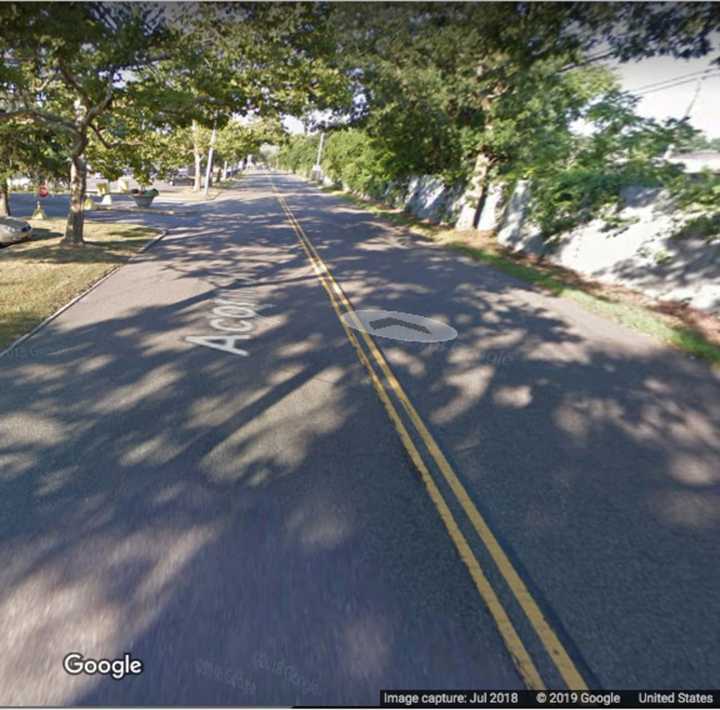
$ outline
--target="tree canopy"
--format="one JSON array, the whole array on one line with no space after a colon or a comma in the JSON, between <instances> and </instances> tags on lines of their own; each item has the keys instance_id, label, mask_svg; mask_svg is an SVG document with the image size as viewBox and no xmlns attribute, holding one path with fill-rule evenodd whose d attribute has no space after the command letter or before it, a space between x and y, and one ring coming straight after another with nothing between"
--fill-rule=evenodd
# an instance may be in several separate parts
<instances>
[{"instance_id":1,"label":"tree canopy","mask_svg":"<svg viewBox=\"0 0 720 710\"><path fill-rule=\"evenodd\" d=\"M422 174L440 175L448 184L466 183L477 221L489 181L500 179L507 183L524 177L553 182L559 195L567 193L556 184L564 170L575 170L579 191L590 188L586 171L617 173L627 178L644 163L647 174L653 172L652 161L693 132L686 121L659 122L640 119L635 110L636 100L620 90L616 76L596 60L613 56L623 61L666 53L682 58L712 54L712 30L718 27L716 8L707 3L672 4L652 3L490 3L378 3L369 14L361 4L339 5L334 16L336 39L344 58L343 67L354 90L353 107L343 121L326 126L335 133L327 142L324 165L330 174L362 191L383 191L389 183ZM311 161L313 151L296 140L282 153L286 164ZM576 129L580 121L593 129L594 137L589 141Z\"/></svg>"},{"instance_id":2,"label":"tree canopy","mask_svg":"<svg viewBox=\"0 0 720 710\"><path fill-rule=\"evenodd\" d=\"M85 3L6 3L1 5L0 123L43 127L66 140L71 186L71 204L65 240L82 243L88 152L116 173L118 149L126 151L128 166L142 166L158 137L148 137L155 131L164 132L193 123L224 125L233 114L258 113L277 116L281 112L301 112L311 105L324 109L347 100L343 75L333 66L333 49L326 39L327 8L320 5L302 4L281 7L267 4L247 3L172 4L91 2Z\"/></svg>"},{"instance_id":3,"label":"tree canopy","mask_svg":"<svg viewBox=\"0 0 720 710\"><path fill-rule=\"evenodd\" d=\"M283 160L300 164L315 159L313 138L284 139L279 121L283 115L308 117L324 111L324 126L336 134L326 145L325 162L341 179L371 189L418 174L436 174L450 183L468 183L470 199L480 208L490 179L546 178L562 168L618 160L635 165L693 137L686 123L641 122L635 114L631 99L620 91L614 75L595 60L611 55L625 61L664 53L681 58L715 55L714 34L720 25L720 12L714 3L374 3L370 13L365 3L67 3L0 3L0 141L4 147L0 175L20 172L41 176L67 171L72 194L65 239L81 244L88 163L111 178L130 168L143 183L170 173L194 157L197 177L213 126L218 132L214 150L223 160L236 161L268 142L283 144ZM586 141L573 130L579 120L596 126L596 137Z\"/></svg>"}]
</instances>

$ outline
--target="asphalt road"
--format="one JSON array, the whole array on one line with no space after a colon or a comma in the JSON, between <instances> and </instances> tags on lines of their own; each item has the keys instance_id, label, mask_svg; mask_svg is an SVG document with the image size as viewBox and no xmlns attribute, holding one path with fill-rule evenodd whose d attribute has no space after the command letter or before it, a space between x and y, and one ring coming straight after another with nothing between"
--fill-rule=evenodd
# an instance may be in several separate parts
<instances>
[{"instance_id":1,"label":"asphalt road","mask_svg":"<svg viewBox=\"0 0 720 710\"><path fill-rule=\"evenodd\" d=\"M0 363L0 704L376 704L379 688L519 688L524 682L486 604L413 463L345 332L311 262L273 192L269 174L247 175L241 188L180 217L125 213L120 217L172 228L165 240L120 270ZM376 337L376 344L496 540L578 672L592 688L717 688L720 597L720 379L703 364L459 256L423 244L289 175L274 176L278 191L355 309L382 309L429 317L456 328L457 339L432 345ZM546 685L564 688L562 676L502 570L416 434L412 433L439 493ZM114 658L127 651L144 662L144 674L119 680L65 674L61 659L72 650L91 658ZM252 309L243 339L223 342L235 352L209 347L240 311Z\"/></svg>"},{"instance_id":2,"label":"asphalt road","mask_svg":"<svg viewBox=\"0 0 720 710\"><path fill-rule=\"evenodd\" d=\"M174 186L164 183L157 183L160 193L153 203L153 207L160 210L167 209L177 209L179 204L183 203L184 196L180 194L187 190L188 186ZM11 209L13 216L28 219L34 212L38 199L34 192L13 192L10 197ZM39 200L48 217L66 217L69 207L69 193L58 193ZM118 212L123 211L123 217L128 214L125 208L135 209L135 204L129 195L119 194L113 194L113 206ZM187 208L194 208L205 201L201 193L196 201L194 196L187 204ZM95 193L94 185L88 184L88 191L94 201L99 203L101 198ZM99 209L87 214L94 219L104 219L103 213Z\"/></svg>"}]
</instances>

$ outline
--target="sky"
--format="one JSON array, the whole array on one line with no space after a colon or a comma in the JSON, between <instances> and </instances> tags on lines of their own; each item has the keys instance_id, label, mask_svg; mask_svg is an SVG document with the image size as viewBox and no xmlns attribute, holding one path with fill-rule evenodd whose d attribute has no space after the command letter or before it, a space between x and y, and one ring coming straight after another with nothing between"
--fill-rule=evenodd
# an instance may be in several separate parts
<instances>
[{"instance_id":1,"label":"sky","mask_svg":"<svg viewBox=\"0 0 720 710\"><path fill-rule=\"evenodd\" d=\"M608 65L618 72L623 89L632 92L639 88L710 68L709 74L714 74L701 82L699 93L690 113L690 122L692 126L703 131L711 138L720 137L720 65L712 66L708 57L686 60L669 57L656 57L640 61L621 64L614 62ZM691 77L692 81L678 86L666 88L656 87L658 90L643 95L636 109L641 115L658 119L675 118L683 118L697 88L696 77Z\"/></svg>"},{"instance_id":2,"label":"sky","mask_svg":"<svg viewBox=\"0 0 720 710\"><path fill-rule=\"evenodd\" d=\"M284 116L282 120L283 124L288 132L292 134L299 134L303 133L303 126L302 122L298 119L292 116Z\"/></svg>"}]
</instances>

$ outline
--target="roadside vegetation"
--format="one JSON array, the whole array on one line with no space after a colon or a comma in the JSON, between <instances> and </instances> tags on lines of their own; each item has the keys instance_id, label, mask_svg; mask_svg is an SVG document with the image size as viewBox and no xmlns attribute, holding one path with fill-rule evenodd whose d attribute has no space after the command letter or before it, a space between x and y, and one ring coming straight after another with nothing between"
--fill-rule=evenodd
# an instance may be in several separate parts
<instances>
[{"instance_id":1,"label":"roadside vegetation","mask_svg":"<svg viewBox=\"0 0 720 710\"><path fill-rule=\"evenodd\" d=\"M207 173L220 186L247 156L254 153L270 164L309 175L318 159L320 130L325 136L321 162L325 175L346 190L393 205L414 176L434 175L460 195L469 228L476 227L491 186L501 186L505 201L519 180L531 182L530 217L546 240L600 215L613 228L621 227L617 210L623 188L637 183L665 188L692 218L675 236L715 237L719 223L720 177L708 174L692 179L664 158L670 149L716 148L684 119L660 122L639 116L636 98L621 90L616 76L601 63L608 58L625 62L654 56L705 57L718 64L716 41L720 18L714 3L377 3L370 12L360 3L165 3L0 3L0 214L8 214L8 177L29 176L35 186L46 182L65 183L72 200L62 235L64 248L86 246L85 215L86 181L90 167L112 181L129 170L143 186L194 163L196 177L188 190L197 195ZM537 264L522 264L488 243L460 245L482 259L550 289L559 277ZM280 118L297 116L313 132L289 137ZM690 347L712 353L701 344Z\"/></svg>"},{"instance_id":2,"label":"roadside vegetation","mask_svg":"<svg viewBox=\"0 0 720 710\"><path fill-rule=\"evenodd\" d=\"M682 216L676 238L701 236L709 240L720 234L720 177L709 173L692 177L666 157L673 151L717 148L685 119L658 121L641 116L637 110L638 98L621 90L616 76L601 63L609 57L628 60L659 55L718 58L710 39L720 20L708 3L659 5L618 3L567 7L549 4L505 7L479 4L450 4L421 17L394 4L363 18L350 7L344 11L343 37L349 64L359 68L353 77L365 97L348 122L323 122L315 133L291 137L280 149L279 166L309 177L317 160L320 131L325 132L321 166L326 180L355 196L365 208L372 202L392 221L410 226L481 261L552 292L581 302L584 306L712 362L720 362L720 337L713 319L676 305L669 309L627 289L591 283L568 271L508 252L476 228L490 187L500 187L502 212L519 180L531 184L527 217L549 244L564 232L599 218L622 239L621 197L626 187L638 185L664 189ZM464 195L444 217L453 224L461 209L469 207L470 219L460 231L420 223L396 210L412 179L428 175L438 178L450 194ZM605 41L607 50L598 51L598 41Z\"/></svg>"},{"instance_id":3,"label":"roadside vegetation","mask_svg":"<svg viewBox=\"0 0 720 710\"><path fill-rule=\"evenodd\" d=\"M490 186L500 187L506 201L519 179L531 181L529 217L546 239L598 217L614 220L623 188L637 184L665 188L681 208L717 213L720 177L689 178L679 166L665 159L667 152L716 146L690 125L687 118L658 121L637 114L638 98L621 90L616 75L601 62L610 57L628 60L667 54L684 57L712 55L711 34L720 27L720 17L710 4L551 4L509 5L463 3L440 6L420 16L412 7L386 6L366 17L350 5L336 14L346 60L358 95L363 96L346 121L326 121L317 127L326 132L321 166L328 179L358 194L391 202L394 194L402 194L412 177L433 175L465 199L475 216L467 226L476 226ZM318 133L291 137L279 153L280 166L309 175L317 158ZM597 46L604 41L609 49L601 52Z\"/></svg>"},{"instance_id":4,"label":"roadside vegetation","mask_svg":"<svg viewBox=\"0 0 720 710\"><path fill-rule=\"evenodd\" d=\"M599 217L611 228L618 228L617 217L624 188L640 185L665 189L680 212L697 213L690 224L678 231L677 237L693 235L711 237L719 234L720 212L717 208L720 191L720 176L706 172L697 176L686 174L680 165L662 159L662 155L674 141L690 140L697 132L685 122L668 121L666 125L638 116L634 110L637 100L614 89L610 93L597 96L582 116L583 120L596 126L592 136L579 135L572 130L577 113L568 113L565 124L542 139L565 145L566 151L549 159L543 142L535 151L499 166L492 183L501 186L506 201L518 180L530 180L532 185L528 216L531 222L538 225L544 238L549 241L556 235ZM395 195L404 193L410 180L421 173L412 173L412 166L402 168L388 158L389 154L367 129L343 128L329 133L325 141L321 166L324 175L336 185L361 196L392 202ZM318 151L319 135L298 135L290 138L280 152L278 164L285 169L308 176L313 170ZM460 174L461 162L454 177L458 182L445 182L459 195L468 187L471 176Z\"/></svg>"},{"instance_id":5,"label":"roadside vegetation","mask_svg":"<svg viewBox=\"0 0 720 710\"><path fill-rule=\"evenodd\" d=\"M217 3L154 4L89 2L60 4L4 3L0 7L0 176L0 213L8 211L7 178L17 174L31 176L36 184L48 180L64 180L69 188L71 203L64 232L65 243L80 247L84 242L84 207L89 166L112 181L129 169L142 185L195 160L197 190L203 172L213 172L214 158L221 158L220 181L226 176L228 165L279 134L281 113L300 115L305 111L347 104L348 91L341 73L331 64L335 46L328 41L329 9L325 4ZM205 166L200 156L200 149L208 151Z\"/></svg>"},{"instance_id":6,"label":"roadside vegetation","mask_svg":"<svg viewBox=\"0 0 720 710\"><path fill-rule=\"evenodd\" d=\"M720 318L677 304L656 302L637 292L620 286L610 286L583 278L571 271L555 265L505 249L496 242L493 235L475 230L458 230L420 220L399 209L368 198L363 198L334 188L324 188L324 191L339 197L416 236L441 247L451 249L555 296L573 300L585 309L670 345L720 368Z\"/></svg>"},{"instance_id":7,"label":"roadside vegetation","mask_svg":"<svg viewBox=\"0 0 720 710\"><path fill-rule=\"evenodd\" d=\"M31 221L34 232L32 240L0 249L0 270L2 285L0 289L0 349L7 346L18 337L27 332L105 275L122 265L159 233L154 230L129 224L86 222L86 248L79 250L64 243L64 219Z\"/></svg>"},{"instance_id":8,"label":"roadside vegetation","mask_svg":"<svg viewBox=\"0 0 720 710\"><path fill-rule=\"evenodd\" d=\"M683 58L711 55L720 20L713 3L660 4L642 3L378 3L370 14L363 4L184 3L178 5L86 2L65 4L7 3L0 5L0 53L0 214L7 213L7 178L21 173L35 182L65 181L72 197L64 238L75 246L83 244L84 202L89 165L110 181L130 170L143 186L194 162L196 193L208 171L217 183L226 179L230 168L270 143L282 149L271 162L298 170L310 171L316 158L317 136L288 137L280 119L287 114L329 131L322 163L328 176L358 193L379 197L399 192L412 175L437 175L448 185L465 187L466 201L477 217L491 184L503 184L507 195L519 179L533 180L531 215L547 236L612 209L623 186L639 179L661 183L681 195L694 191L697 203L715 210L718 183L688 186L674 168L658 160L669 146L703 146L685 119L660 123L638 117L634 98L620 91L615 77L599 62L608 58L630 61L663 54ZM579 120L595 127L588 137L572 130Z\"/></svg>"}]
</instances>

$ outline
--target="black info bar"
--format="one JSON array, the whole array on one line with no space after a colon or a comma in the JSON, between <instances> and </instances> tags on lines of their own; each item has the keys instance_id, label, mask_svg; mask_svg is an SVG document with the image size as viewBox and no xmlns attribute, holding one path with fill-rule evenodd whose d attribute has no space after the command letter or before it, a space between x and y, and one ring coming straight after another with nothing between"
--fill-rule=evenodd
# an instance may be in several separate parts
<instances>
[{"instance_id":1,"label":"black info bar","mask_svg":"<svg viewBox=\"0 0 720 710\"><path fill-rule=\"evenodd\" d=\"M547 690L539 691L517 690L404 690L380 690L379 707L390 708L550 708L675 708L679 707L720 708L720 690L607 690L559 691Z\"/></svg>"}]
</instances>

